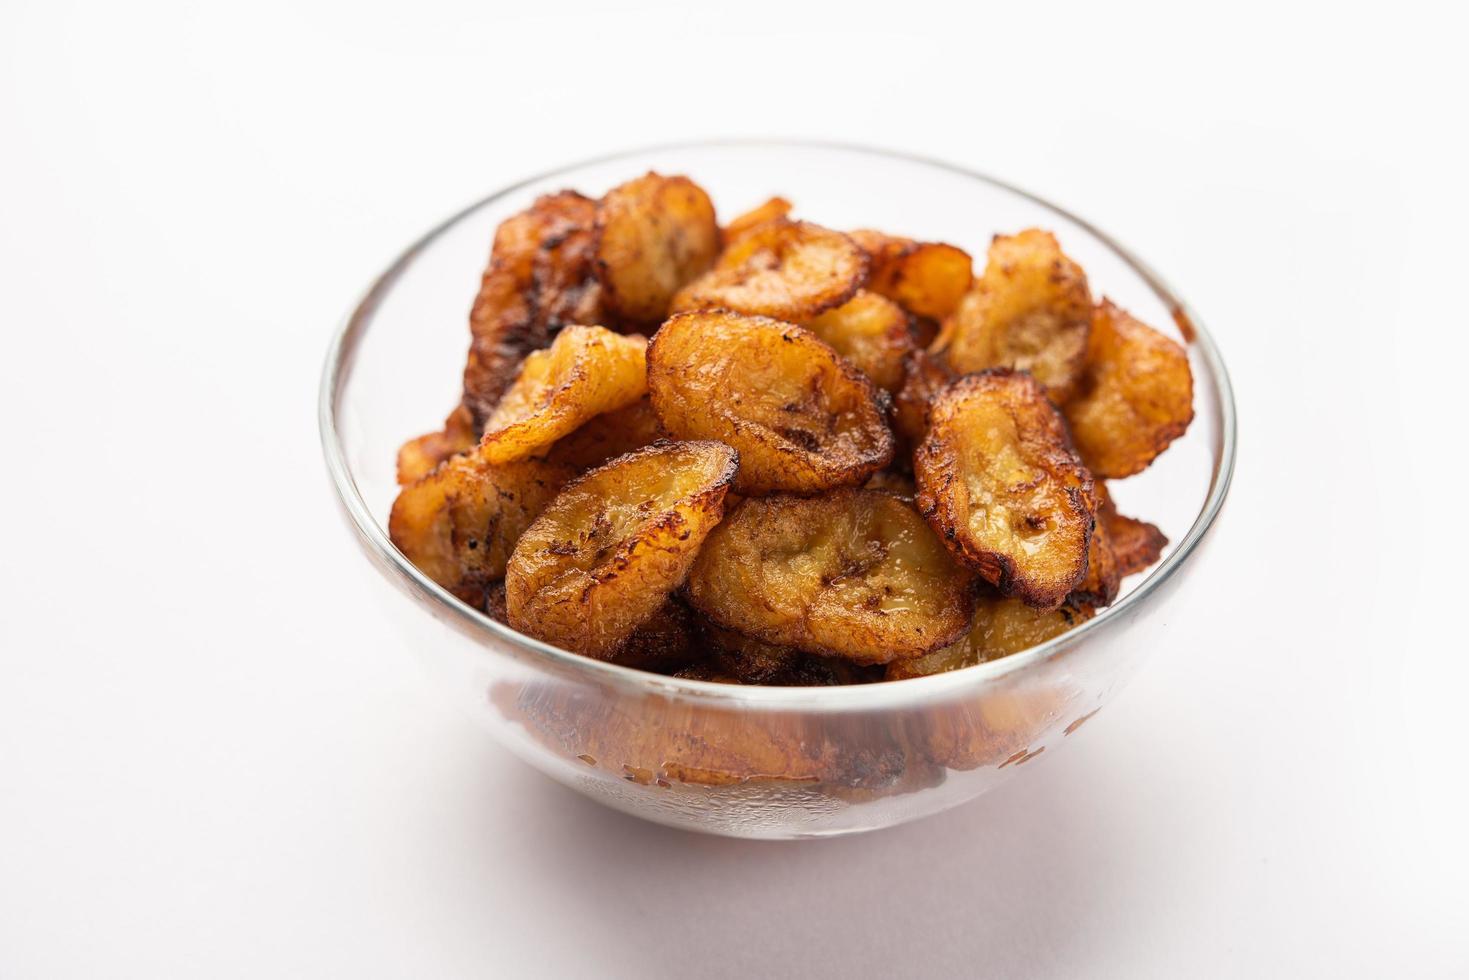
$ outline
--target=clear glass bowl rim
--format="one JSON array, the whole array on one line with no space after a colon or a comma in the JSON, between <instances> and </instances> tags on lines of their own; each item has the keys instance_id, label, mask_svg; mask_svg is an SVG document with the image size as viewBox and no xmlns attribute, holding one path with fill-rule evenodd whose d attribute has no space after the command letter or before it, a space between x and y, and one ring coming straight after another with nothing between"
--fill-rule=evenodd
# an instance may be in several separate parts
<instances>
[{"instance_id":1,"label":"clear glass bowl rim","mask_svg":"<svg viewBox=\"0 0 1469 980\"><path fill-rule=\"evenodd\" d=\"M1233 477L1238 423L1232 388L1219 348L1202 321L1162 277L1133 252L1083 218L1006 181L938 159L852 143L782 139L719 139L671 142L624 150L568 164L522 179L471 204L439 223L404 251L369 286L331 337L319 388L318 425L326 465L340 505L365 546L409 589L473 630L483 630L552 665L584 675L588 681L670 696L738 703L743 706L810 707L844 710L894 707L975 688L1059 656L1148 601L1188 561L1219 516ZM1191 344L1198 352L1219 396L1220 455L1204 507L1174 551L1131 592L1087 622L1043 644L997 660L936 675L870 684L819 688L731 685L665 676L588 658L550 645L520 633L464 603L423 574L398 551L374 517L353 478L336 424L337 407L356 349L366 335L377 307L400 276L450 228L476 211L529 185L594 165L661 152L722 147L780 151L824 150L887 158L962 176L1019 196L1083 227L1131 267L1169 308L1187 317L1194 334ZM504 655L486 645L485 656Z\"/></svg>"}]
</instances>

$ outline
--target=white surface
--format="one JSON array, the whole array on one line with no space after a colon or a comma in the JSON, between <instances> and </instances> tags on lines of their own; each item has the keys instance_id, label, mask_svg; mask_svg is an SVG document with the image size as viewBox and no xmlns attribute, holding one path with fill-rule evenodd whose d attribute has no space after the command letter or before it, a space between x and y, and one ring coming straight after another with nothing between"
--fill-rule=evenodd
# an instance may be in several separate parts
<instances>
[{"instance_id":1,"label":"white surface","mask_svg":"<svg viewBox=\"0 0 1469 980\"><path fill-rule=\"evenodd\" d=\"M1282 4L1178 5L847 6L825 15L788 5L534 4L535 13L418 4L86 5L19 1L0 9L0 409L6 454L0 651L0 976L821 976L1465 975L1465 645L1458 633L1463 574L1464 151L1462 30L1408 3L1369 17ZM381 629L366 568L333 510L315 445L313 393L327 334L365 281L430 223L499 185L552 164L646 141L719 134L823 135L923 151L1017 181L1091 218L1155 263L1214 328L1233 370L1242 414L1239 477L1193 603L1175 613L1196 648L1156 659L1077 744L979 804L881 835L769 846L682 835L609 813L528 771L443 707Z\"/></svg>"}]
</instances>

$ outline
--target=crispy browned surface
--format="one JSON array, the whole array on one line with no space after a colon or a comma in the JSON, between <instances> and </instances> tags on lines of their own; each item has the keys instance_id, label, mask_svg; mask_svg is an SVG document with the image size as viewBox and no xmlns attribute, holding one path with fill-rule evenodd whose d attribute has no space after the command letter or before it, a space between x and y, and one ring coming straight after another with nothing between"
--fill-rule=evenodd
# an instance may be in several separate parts
<instances>
[{"instance_id":1,"label":"crispy browned surface","mask_svg":"<svg viewBox=\"0 0 1469 980\"><path fill-rule=\"evenodd\" d=\"M1038 610L1018 600L983 596L977 604L972 629L959 641L925 656L896 661L887 665L885 679L894 680L946 672L1001 658L1035 646L1063 633L1095 615L1095 608L1088 604L1070 601L1054 609Z\"/></svg>"},{"instance_id":2,"label":"crispy browned surface","mask_svg":"<svg viewBox=\"0 0 1469 980\"><path fill-rule=\"evenodd\" d=\"M491 585L486 591L486 595L484 608L487 615L499 622L508 625L508 614L506 606L506 596L504 582L500 580Z\"/></svg>"},{"instance_id":3,"label":"crispy browned surface","mask_svg":"<svg viewBox=\"0 0 1469 980\"><path fill-rule=\"evenodd\" d=\"M919 349L905 357L903 382L894 398L893 420L895 428L907 446L915 447L921 444L928 431L930 410L933 399L953 380L953 376L936 358Z\"/></svg>"},{"instance_id":4,"label":"crispy browned surface","mask_svg":"<svg viewBox=\"0 0 1469 980\"><path fill-rule=\"evenodd\" d=\"M957 558L1003 592L1041 608L1058 606L1084 574L1095 509L1092 478L1071 450L1063 422L1038 383L1028 375L997 369L962 378L940 393L931 410L929 434L914 456L918 507Z\"/></svg>"},{"instance_id":5,"label":"crispy browned surface","mask_svg":"<svg viewBox=\"0 0 1469 980\"><path fill-rule=\"evenodd\" d=\"M816 317L806 324L809 329L865 374L878 386L890 392L897 391L903 380L903 359L915 347L908 315L894 302L874 292L861 290L849 301Z\"/></svg>"},{"instance_id":6,"label":"crispy browned surface","mask_svg":"<svg viewBox=\"0 0 1469 980\"><path fill-rule=\"evenodd\" d=\"M546 453L547 459L570 467L579 473L603 464L611 459L644 447L666 436L647 395L622 408L593 417L571 433L558 440Z\"/></svg>"},{"instance_id":7,"label":"crispy browned surface","mask_svg":"<svg viewBox=\"0 0 1469 980\"><path fill-rule=\"evenodd\" d=\"M515 380L486 422L479 450L489 462L507 462L538 454L597 415L629 406L646 394L645 339L639 335L623 336L601 327L573 325L562 330L549 348L531 353L522 363Z\"/></svg>"},{"instance_id":8,"label":"crispy browned surface","mask_svg":"<svg viewBox=\"0 0 1469 980\"><path fill-rule=\"evenodd\" d=\"M681 672L676 676L727 683L774 686L829 686L866 683L882 679L882 668L857 665L843 659L814 656L790 647L776 646L719 626L706 620L703 624L703 635L712 652L709 658Z\"/></svg>"},{"instance_id":9,"label":"crispy browned surface","mask_svg":"<svg viewBox=\"0 0 1469 980\"><path fill-rule=\"evenodd\" d=\"M720 234L713 205L704 190L684 176L665 177L652 172L609 191L599 205L596 224L596 267L606 306L633 323L653 323L666 317L674 292L709 268L720 250Z\"/></svg>"},{"instance_id":10,"label":"crispy browned surface","mask_svg":"<svg viewBox=\"0 0 1469 980\"><path fill-rule=\"evenodd\" d=\"M952 641L966 630L973 601L971 576L949 559L941 543L910 505L882 491L843 489L813 499L783 495L745 500L709 537L690 574L686 592L692 605L720 625L770 643L865 663L883 663L928 652Z\"/></svg>"},{"instance_id":11,"label":"crispy browned surface","mask_svg":"<svg viewBox=\"0 0 1469 980\"><path fill-rule=\"evenodd\" d=\"M702 637L693 613L678 599L670 597L621 644L609 659L624 666L653 671L665 672L686 666L696 660L703 652Z\"/></svg>"},{"instance_id":12,"label":"crispy browned surface","mask_svg":"<svg viewBox=\"0 0 1469 980\"><path fill-rule=\"evenodd\" d=\"M916 495L916 488L911 475L897 472L890 469L877 472L864 484L864 488L870 490L880 490L893 494L911 505Z\"/></svg>"},{"instance_id":13,"label":"crispy browned surface","mask_svg":"<svg viewBox=\"0 0 1469 980\"><path fill-rule=\"evenodd\" d=\"M1066 601L1071 604L1082 603L1097 607L1109 606L1115 599L1119 591L1122 576L1106 525L1101 516L1099 504L1097 518L1094 524L1088 551L1088 560L1086 573L1076 585Z\"/></svg>"},{"instance_id":14,"label":"crispy browned surface","mask_svg":"<svg viewBox=\"0 0 1469 980\"><path fill-rule=\"evenodd\" d=\"M1181 346L1105 300L1095 309L1083 378L1075 396L1063 406L1077 450L1097 478L1122 478L1142 471L1175 439L1185 432L1193 417L1192 378L1186 353Z\"/></svg>"},{"instance_id":15,"label":"crispy browned surface","mask_svg":"<svg viewBox=\"0 0 1469 980\"><path fill-rule=\"evenodd\" d=\"M767 318L708 311L675 315L662 326L648 349L648 383L654 409L668 432L679 439L717 439L739 450L741 464L734 490L745 495L784 490L809 494L838 486L859 484L891 460L894 445L876 389L870 381L808 330Z\"/></svg>"},{"instance_id":16,"label":"crispy browned surface","mask_svg":"<svg viewBox=\"0 0 1469 980\"><path fill-rule=\"evenodd\" d=\"M867 256L845 235L807 223L781 220L756 226L729 243L711 270L681 289L673 299L672 310L723 309L797 322L807 320L850 299L867 279Z\"/></svg>"},{"instance_id":17,"label":"crispy browned surface","mask_svg":"<svg viewBox=\"0 0 1469 980\"><path fill-rule=\"evenodd\" d=\"M601 288L593 264L595 202L570 190L541 197L530 208L506 220L497 231L491 257L470 315L471 344L464 374L464 402L478 427L490 415L527 352L545 347L564 323L596 323L602 319Z\"/></svg>"},{"instance_id":18,"label":"crispy browned surface","mask_svg":"<svg viewBox=\"0 0 1469 980\"><path fill-rule=\"evenodd\" d=\"M427 475L446 459L473 448L478 440L471 413L461 404L447 417L442 429L411 439L400 447L397 458L397 481L400 486L407 486Z\"/></svg>"},{"instance_id":19,"label":"crispy browned surface","mask_svg":"<svg viewBox=\"0 0 1469 980\"><path fill-rule=\"evenodd\" d=\"M958 373L968 373L992 367L1007 367L1028 371L1045 386L1058 404L1070 395L1080 379L1086 354L1092 304L1085 272L1062 252L1055 238L1049 233L1032 228L1013 236L996 236L990 248L986 268L944 325L935 347Z\"/></svg>"},{"instance_id":20,"label":"crispy browned surface","mask_svg":"<svg viewBox=\"0 0 1469 980\"><path fill-rule=\"evenodd\" d=\"M870 265L869 289L889 298L921 318L943 319L952 312L970 285L973 274L971 257L962 249L943 243L919 242L866 229L851 232L851 237L868 254Z\"/></svg>"},{"instance_id":21,"label":"crispy browned surface","mask_svg":"<svg viewBox=\"0 0 1469 980\"><path fill-rule=\"evenodd\" d=\"M568 485L522 536L506 568L507 606L512 626L565 649L600 658L615 656L620 646L662 606L669 592L682 582L704 538L723 515L723 500L738 467L738 455L726 445L710 442L661 443L609 462Z\"/></svg>"},{"instance_id":22,"label":"crispy browned surface","mask_svg":"<svg viewBox=\"0 0 1469 980\"><path fill-rule=\"evenodd\" d=\"M1103 483L1099 482L1098 526L1105 528L1113 552L1119 578L1139 572L1157 562L1169 541L1156 525L1119 514Z\"/></svg>"},{"instance_id":23,"label":"crispy browned surface","mask_svg":"<svg viewBox=\"0 0 1469 980\"><path fill-rule=\"evenodd\" d=\"M786 218L794 207L789 200L779 196L774 196L757 206L737 216L728 223L723 230L724 242L731 242L746 232L756 227Z\"/></svg>"},{"instance_id":24,"label":"crispy browned surface","mask_svg":"<svg viewBox=\"0 0 1469 980\"><path fill-rule=\"evenodd\" d=\"M400 491L389 517L389 538L420 571L467 603L482 606L486 588L505 574L506 563L518 538L573 474L565 468L537 460L498 465L489 463L477 451L451 458L430 474Z\"/></svg>"}]
</instances>

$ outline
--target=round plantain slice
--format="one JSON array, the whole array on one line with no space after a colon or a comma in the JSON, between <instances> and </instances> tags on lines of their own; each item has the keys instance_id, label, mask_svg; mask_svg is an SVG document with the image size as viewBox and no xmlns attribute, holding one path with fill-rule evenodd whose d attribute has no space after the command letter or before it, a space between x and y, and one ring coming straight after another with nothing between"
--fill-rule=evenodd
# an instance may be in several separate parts
<instances>
[{"instance_id":1,"label":"round plantain slice","mask_svg":"<svg viewBox=\"0 0 1469 980\"><path fill-rule=\"evenodd\" d=\"M672 300L673 311L721 308L752 315L762 315L795 322L807 320L850 299L867 280L867 255L845 235L805 222L779 220L756 226L729 243L713 268L681 289Z\"/></svg>"},{"instance_id":2,"label":"round plantain slice","mask_svg":"<svg viewBox=\"0 0 1469 980\"><path fill-rule=\"evenodd\" d=\"M461 403L446 419L442 429L410 440L401 446L398 453L396 469L397 481L400 486L407 486L427 475L445 460L474 448L478 440L471 413Z\"/></svg>"},{"instance_id":3,"label":"round plantain slice","mask_svg":"<svg viewBox=\"0 0 1469 980\"><path fill-rule=\"evenodd\" d=\"M1168 543L1167 537L1154 525L1119 513L1103 482L1097 481L1098 510L1097 527L1104 528L1113 554L1119 579L1144 570L1157 562Z\"/></svg>"},{"instance_id":4,"label":"round plantain slice","mask_svg":"<svg viewBox=\"0 0 1469 980\"><path fill-rule=\"evenodd\" d=\"M450 458L428 475L400 491L389 516L389 534L393 543L425 575L471 605L484 606L487 588L505 574L506 563L519 537L574 473L567 468L535 459L500 465L490 464L477 451Z\"/></svg>"},{"instance_id":5,"label":"round plantain slice","mask_svg":"<svg viewBox=\"0 0 1469 980\"><path fill-rule=\"evenodd\" d=\"M1001 591L1043 609L1059 605L1084 574L1095 510L1092 478L1070 448L1062 420L1038 383L1028 375L996 369L959 379L940 394L931 407L929 434L915 454L916 504L953 554Z\"/></svg>"},{"instance_id":6,"label":"round plantain slice","mask_svg":"<svg viewBox=\"0 0 1469 980\"><path fill-rule=\"evenodd\" d=\"M639 335L624 336L596 326L570 326L562 330L549 348L528 355L514 381L487 420L479 451L490 463L502 463L538 454L597 415L626 407L644 396L647 390L645 356L647 341Z\"/></svg>"},{"instance_id":7,"label":"round plantain slice","mask_svg":"<svg viewBox=\"0 0 1469 980\"><path fill-rule=\"evenodd\" d=\"M647 395L628 406L593 417L570 434L558 440L547 452L545 459L565 465L580 473L598 466L614 458L647 446L667 436L652 408L650 399Z\"/></svg>"},{"instance_id":8,"label":"round plantain slice","mask_svg":"<svg viewBox=\"0 0 1469 980\"><path fill-rule=\"evenodd\" d=\"M684 578L704 538L723 515L723 500L739 465L735 450L715 442L664 442L614 460L568 485L519 540L506 570L507 606L511 624L519 630L569 650L604 659L613 658L636 629L650 619Z\"/></svg>"},{"instance_id":9,"label":"round plantain slice","mask_svg":"<svg viewBox=\"0 0 1469 980\"><path fill-rule=\"evenodd\" d=\"M987 267L945 323L934 347L957 373L967 373L997 366L1029 371L1059 404L1073 392L1083 372L1093 307L1083 268L1063 254L1055 238L1047 232L1031 228L1013 236L996 236L990 247Z\"/></svg>"},{"instance_id":10,"label":"round plantain slice","mask_svg":"<svg viewBox=\"0 0 1469 980\"><path fill-rule=\"evenodd\" d=\"M720 233L713 205L704 190L685 176L667 177L652 172L610 190L601 201L596 219L596 267L606 306L629 321L643 323L660 321L667 315L671 298L678 289L710 268L720 250Z\"/></svg>"},{"instance_id":11,"label":"round plantain slice","mask_svg":"<svg viewBox=\"0 0 1469 980\"><path fill-rule=\"evenodd\" d=\"M870 265L869 289L895 301L918 317L941 319L951 314L970 286L973 275L973 263L969 254L955 246L942 243L920 242L867 229L850 232L850 237L867 253Z\"/></svg>"},{"instance_id":12,"label":"round plantain slice","mask_svg":"<svg viewBox=\"0 0 1469 980\"><path fill-rule=\"evenodd\" d=\"M751 229L787 218L793 208L793 204L788 200L779 196L773 196L758 206L735 217L723 229L724 242L731 242Z\"/></svg>"},{"instance_id":13,"label":"round plantain slice","mask_svg":"<svg viewBox=\"0 0 1469 980\"><path fill-rule=\"evenodd\" d=\"M1177 438L1185 432L1193 418L1192 378L1186 352L1181 346L1105 300L1095 309L1084 372L1077 395L1063 405L1075 444L1083 459L1097 478L1122 478L1142 471Z\"/></svg>"},{"instance_id":14,"label":"round plantain slice","mask_svg":"<svg viewBox=\"0 0 1469 980\"><path fill-rule=\"evenodd\" d=\"M601 321L601 291L592 261L597 203L571 190L538 198L531 207L503 221L497 230L490 259L470 314L471 345L464 373L464 402L478 430L492 412L526 354L546 346L564 323Z\"/></svg>"},{"instance_id":15,"label":"round plantain slice","mask_svg":"<svg viewBox=\"0 0 1469 980\"><path fill-rule=\"evenodd\" d=\"M966 631L973 604L972 576L953 562L938 539L911 506L885 492L844 488L813 499L784 495L744 500L710 536L692 569L686 590L690 604L721 626L769 643L869 665L920 655L946 645Z\"/></svg>"},{"instance_id":16,"label":"round plantain slice","mask_svg":"<svg viewBox=\"0 0 1469 980\"><path fill-rule=\"evenodd\" d=\"M915 346L908 316L900 305L874 292L860 290L851 300L818 316L806 324L807 328L852 363L878 386L890 392L896 392L903 383L903 359Z\"/></svg>"},{"instance_id":17,"label":"round plantain slice","mask_svg":"<svg viewBox=\"0 0 1469 980\"><path fill-rule=\"evenodd\" d=\"M885 680L896 680L942 673L998 659L1036 646L1069 630L1095 615L1095 608L1087 603L1071 600L1055 609L1039 610L1014 599L982 597L976 607L973 625L968 634L957 642L925 656L891 662L886 669Z\"/></svg>"},{"instance_id":18,"label":"round plantain slice","mask_svg":"<svg viewBox=\"0 0 1469 980\"><path fill-rule=\"evenodd\" d=\"M867 378L809 331L785 322L717 310L675 315L663 325L648 348L648 386L654 408L668 433L679 439L717 439L739 450L741 466L734 490L743 495L785 491L810 494L842 485L857 485L892 459L893 443L878 392Z\"/></svg>"}]
</instances>

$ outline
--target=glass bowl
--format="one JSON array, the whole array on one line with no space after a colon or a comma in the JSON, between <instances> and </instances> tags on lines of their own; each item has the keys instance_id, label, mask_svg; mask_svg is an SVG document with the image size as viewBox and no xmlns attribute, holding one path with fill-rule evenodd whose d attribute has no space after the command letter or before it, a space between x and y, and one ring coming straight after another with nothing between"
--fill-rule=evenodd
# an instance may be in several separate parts
<instances>
[{"instance_id":1,"label":"glass bowl","mask_svg":"<svg viewBox=\"0 0 1469 980\"><path fill-rule=\"evenodd\" d=\"M1235 450L1235 414L1227 375L1216 346L1198 319L1154 272L1104 233L1040 198L982 175L929 160L857 147L804 143L718 142L637 150L563 168L503 189L450 218L407 249L371 286L331 342L320 392L319 421L327 467L343 510L365 554L409 602L388 598L380 605L445 689L507 746L550 777L615 808L667 825L739 837L788 838L845 834L895 825L970 800L1059 750L1123 686L1144 654L1170 643L1166 602L1183 583L1228 491ZM648 169L689 175L709 191L725 219L778 193L795 201L798 215L835 228L867 227L958 244L982 261L992 233L1036 226L1050 229L1086 270L1094 290L1186 343L1195 377L1196 418L1186 435L1143 474L1110 485L1121 511L1158 523L1172 542L1158 565L1126 582L1118 602L1075 630L1017 655L946 674L872 685L819 688L734 686L665 677L587 659L524 636L456 599L413 567L390 542L384 525L395 491L394 458L401 441L434 428L455 403L468 339L467 316L496 225L540 194L570 187L593 196Z\"/></svg>"}]
</instances>

